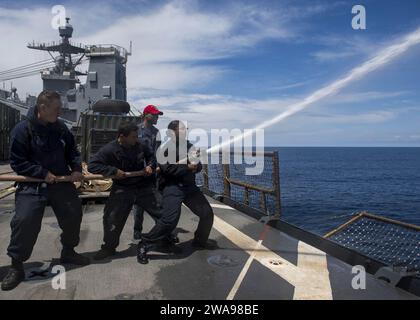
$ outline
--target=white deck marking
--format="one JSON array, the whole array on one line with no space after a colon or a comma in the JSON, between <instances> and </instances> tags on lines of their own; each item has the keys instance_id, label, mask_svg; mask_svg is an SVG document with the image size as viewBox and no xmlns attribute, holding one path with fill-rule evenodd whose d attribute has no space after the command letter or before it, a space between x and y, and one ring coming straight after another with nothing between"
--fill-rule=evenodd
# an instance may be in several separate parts
<instances>
[{"instance_id":1,"label":"white deck marking","mask_svg":"<svg viewBox=\"0 0 420 320\"><path fill-rule=\"evenodd\" d=\"M298 245L298 249L297 266L302 272L307 273L309 269L307 281L311 281L308 283L316 284L316 286L325 290L325 295L324 299L332 299L332 292L327 264L327 258L325 252L315 248L299 240ZM318 299L318 296L311 296L311 293L307 291L305 287L296 285L293 299L298 300Z\"/></svg>"},{"instance_id":2,"label":"white deck marking","mask_svg":"<svg viewBox=\"0 0 420 320\"><path fill-rule=\"evenodd\" d=\"M240 231L220 218L215 215L214 224L214 228L233 243L247 252L250 256L228 296L229 299L233 299L248 270L252 261L255 260L259 262L295 287L295 293L294 298L299 299L332 299L331 287L329 282L328 271L325 263L320 263L315 259L320 259L320 261L325 261L325 253L322 252L304 243L298 247L303 251L298 253L298 266L294 265L269 249L255 240ZM279 261L280 265L274 265L269 262L273 260ZM310 258L300 257L310 254ZM313 267L311 263L315 263Z\"/></svg>"},{"instance_id":3,"label":"white deck marking","mask_svg":"<svg viewBox=\"0 0 420 320\"><path fill-rule=\"evenodd\" d=\"M231 210L235 210L235 209L227 205L212 203L210 203L210 206L214 208L225 209Z\"/></svg>"},{"instance_id":4,"label":"white deck marking","mask_svg":"<svg viewBox=\"0 0 420 320\"><path fill-rule=\"evenodd\" d=\"M254 260L257 251L259 250L263 240L259 240L256 247L252 252L244 266L229 294L226 299L229 300L233 300L239 288L249 269L253 260Z\"/></svg>"}]
</instances>

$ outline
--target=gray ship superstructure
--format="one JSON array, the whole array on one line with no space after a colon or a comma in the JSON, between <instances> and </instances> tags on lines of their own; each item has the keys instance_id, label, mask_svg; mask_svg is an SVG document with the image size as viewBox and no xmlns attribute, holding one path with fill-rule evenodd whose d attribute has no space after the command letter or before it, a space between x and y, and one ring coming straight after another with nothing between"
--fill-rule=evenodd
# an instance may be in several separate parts
<instances>
[{"instance_id":1,"label":"gray ship superstructure","mask_svg":"<svg viewBox=\"0 0 420 320\"><path fill-rule=\"evenodd\" d=\"M54 66L41 70L41 75L44 90L52 90L58 92L62 98L63 107L61 117L71 123L76 123L81 112L89 110L95 102L104 99L127 101L126 78L126 65L128 56L132 54L124 48L113 44L84 45L71 43L73 28L67 17L66 24L58 29L61 40L57 42L47 43L31 43L26 46L30 49L45 51L50 54ZM34 102L33 98L28 101L23 102L16 98L17 93L15 88L13 93L2 90L3 94L0 94L0 100L8 100L9 104L14 106L24 115L27 108ZM90 64L87 72L81 72L75 69L86 61ZM86 76L86 83L81 83L79 76Z\"/></svg>"}]
</instances>

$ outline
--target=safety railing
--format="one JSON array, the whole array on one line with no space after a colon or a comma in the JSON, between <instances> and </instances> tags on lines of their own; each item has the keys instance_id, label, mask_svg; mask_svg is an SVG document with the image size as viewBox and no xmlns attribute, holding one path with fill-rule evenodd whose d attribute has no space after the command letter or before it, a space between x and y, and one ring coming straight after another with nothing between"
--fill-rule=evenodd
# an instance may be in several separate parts
<instances>
[{"instance_id":1,"label":"safety railing","mask_svg":"<svg viewBox=\"0 0 420 320\"><path fill-rule=\"evenodd\" d=\"M359 252L367 256L391 266L400 268L404 268L409 272L420 273L420 226L418 226L371 214L367 212L360 212L353 217L348 221L325 235L323 237L346 247Z\"/></svg>"},{"instance_id":2,"label":"safety railing","mask_svg":"<svg viewBox=\"0 0 420 320\"><path fill-rule=\"evenodd\" d=\"M278 152L239 152L231 151L229 163L212 164L210 160L208 164L203 166L202 174L198 176L198 182L202 184L204 190L210 191L210 193L222 196L236 202L253 208L267 215L273 215L280 216L281 212L280 182L279 163ZM235 164L233 160L239 156L243 158L248 157L259 157L263 164L263 169L261 173L257 175L246 175L247 164Z\"/></svg>"}]
</instances>

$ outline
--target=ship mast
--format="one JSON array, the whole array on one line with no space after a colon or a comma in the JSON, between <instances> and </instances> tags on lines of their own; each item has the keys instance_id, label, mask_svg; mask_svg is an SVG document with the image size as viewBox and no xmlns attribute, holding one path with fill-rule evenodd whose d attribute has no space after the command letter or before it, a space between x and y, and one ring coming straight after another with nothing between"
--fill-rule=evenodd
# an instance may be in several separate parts
<instances>
[{"instance_id":1,"label":"ship mast","mask_svg":"<svg viewBox=\"0 0 420 320\"><path fill-rule=\"evenodd\" d=\"M76 71L75 69L81 62L87 52L87 48L81 44L75 45L70 42L73 32L73 27L69 22L71 18L66 18L66 24L59 27L59 35L62 40L58 43L53 42L48 44L46 43L37 44L33 43L28 45L27 48L44 51L47 51L53 59L55 64L54 68L45 70L42 73L43 86L44 90L53 90L58 92L63 95L69 90L75 88L75 84L79 82L77 78L78 75L84 75L86 74ZM71 55L78 55L74 62ZM57 52L58 54L55 58L52 52Z\"/></svg>"}]
</instances>

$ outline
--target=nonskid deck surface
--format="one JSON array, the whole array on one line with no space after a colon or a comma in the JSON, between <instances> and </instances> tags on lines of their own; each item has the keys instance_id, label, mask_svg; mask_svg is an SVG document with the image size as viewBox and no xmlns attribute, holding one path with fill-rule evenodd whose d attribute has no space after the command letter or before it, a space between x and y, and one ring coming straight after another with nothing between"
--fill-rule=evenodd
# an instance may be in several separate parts
<instances>
[{"instance_id":1,"label":"nonskid deck surface","mask_svg":"<svg viewBox=\"0 0 420 320\"><path fill-rule=\"evenodd\" d=\"M211 238L217 241L219 249L199 251L194 250L190 243L198 220L185 206L177 229L182 253L177 255L156 253L147 265L137 264L135 245L132 239L133 217L129 217L122 235L118 253L115 257L83 267L66 266L66 289L56 290L52 288L52 266L58 263L61 246L59 238L60 230L51 209L47 208L38 240L31 258L25 265L27 278L12 292L0 292L0 299L203 299L207 300L218 299L416 299L416 297L367 275L366 290L354 290L351 285L353 276L350 266L316 249L213 199L208 198L215 212L215 219ZM84 209L80 244L76 250L91 257L99 248L102 241L102 215L103 205L86 205ZM10 235L9 223L14 209L13 195L0 200L0 280L5 276L10 262L6 252ZM148 230L154 222L146 213L144 230Z\"/></svg>"}]
</instances>

